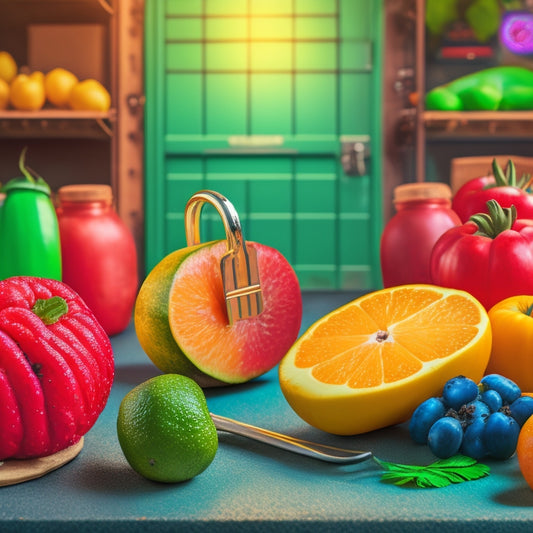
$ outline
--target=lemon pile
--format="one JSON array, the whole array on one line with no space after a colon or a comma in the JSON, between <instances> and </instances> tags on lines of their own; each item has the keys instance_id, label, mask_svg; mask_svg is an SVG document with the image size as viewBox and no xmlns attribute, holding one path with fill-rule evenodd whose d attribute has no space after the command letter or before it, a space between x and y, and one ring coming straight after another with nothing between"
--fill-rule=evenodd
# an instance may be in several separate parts
<instances>
[{"instance_id":1,"label":"lemon pile","mask_svg":"<svg viewBox=\"0 0 533 533\"><path fill-rule=\"evenodd\" d=\"M48 102L53 108L68 109L80 111L96 111L105 112L109 110L111 103L111 97L106 88L98 81L94 79L79 80L77 76L69 70L59 67L53 69L45 74L39 71L28 73L19 72L16 62L11 54L5 51L0 51L0 111L11 107L17 110L34 111L41 110Z\"/></svg>"}]
</instances>

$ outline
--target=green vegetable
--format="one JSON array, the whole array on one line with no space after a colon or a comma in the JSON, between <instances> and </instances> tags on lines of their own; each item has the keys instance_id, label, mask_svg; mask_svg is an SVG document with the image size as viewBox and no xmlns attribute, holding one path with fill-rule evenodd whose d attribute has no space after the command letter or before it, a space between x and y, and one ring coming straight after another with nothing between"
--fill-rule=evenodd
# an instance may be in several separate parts
<instances>
[{"instance_id":1,"label":"green vegetable","mask_svg":"<svg viewBox=\"0 0 533 533\"><path fill-rule=\"evenodd\" d=\"M464 110L524 110L533 109L533 71L523 67L513 66L502 66L485 69L456 79L447 84L436 87L428 92L426 96L426 109L431 110L459 111Z\"/></svg>"},{"instance_id":2,"label":"green vegetable","mask_svg":"<svg viewBox=\"0 0 533 533\"><path fill-rule=\"evenodd\" d=\"M497 33L500 25L500 8L498 0L476 0L465 10L465 18L477 39L481 42L487 42L491 37Z\"/></svg>"},{"instance_id":3,"label":"green vegetable","mask_svg":"<svg viewBox=\"0 0 533 533\"><path fill-rule=\"evenodd\" d=\"M23 176L12 179L0 189L6 196L0 211L0 279L16 276L34 276L61 280L61 252L58 223L54 207L50 197L50 187L41 177L33 175L25 166L25 148L19 158L19 167Z\"/></svg>"},{"instance_id":4,"label":"green vegetable","mask_svg":"<svg viewBox=\"0 0 533 533\"><path fill-rule=\"evenodd\" d=\"M415 484L415 486L422 488L439 488L447 486L453 483L457 483L479 479L488 475L490 470L488 466L484 465L469 457L461 455L456 455L447 459L439 460L427 466L406 465L388 462L373 458L385 471L382 475L382 481L387 481L398 485Z\"/></svg>"},{"instance_id":5,"label":"green vegetable","mask_svg":"<svg viewBox=\"0 0 533 533\"><path fill-rule=\"evenodd\" d=\"M448 25L459 18L458 0L427 0L426 7L426 25L430 33L437 35L442 34Z\"/></svg>"}]
</instances>

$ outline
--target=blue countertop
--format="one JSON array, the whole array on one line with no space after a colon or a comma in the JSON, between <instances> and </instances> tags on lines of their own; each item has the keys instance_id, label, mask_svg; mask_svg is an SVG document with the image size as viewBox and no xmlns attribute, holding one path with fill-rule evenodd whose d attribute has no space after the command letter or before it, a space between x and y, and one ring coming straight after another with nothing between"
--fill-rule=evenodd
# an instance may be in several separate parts
<instances>
[{"instance_id":1,"label":"blue countertop","mask_svg":"<svg viewBox=\"0 0 533 533\"><path fill-rule=\"evenodd\" d=\"M86 436L84 447L79 456L67 465L41 478L16 485L0 488L0 531L108 532L167 531L288 531L296 533L306 531L409 532L430 531L479 532L482 526L488 533L533 531L533 493L522 478L515 456L506 462L488 461L492 473L486 478L438 489L420 489L394 486L380 481L380 471L372 461L352 466L339 466L300 456L226 433L219 433L219 448L213 463L199 476L183 484L166 485L144 480L129 467L119 447L115 427L119 403L127 392L139 383L159 373L142 351L131 325L128 330L112 339L116 360L116 377L108 404L95 425ZM355 437L335 437L310 427L295 415L282 396L275 369L247 385L206 390L209 409L215 413L309 440L359 450L371 450L379 458L397 462L428 464L435 459L426 447L412 444L405 424ZM305 293L302 331L323 314L352 299L352 293Z\"/></svg>"}]
</instances>

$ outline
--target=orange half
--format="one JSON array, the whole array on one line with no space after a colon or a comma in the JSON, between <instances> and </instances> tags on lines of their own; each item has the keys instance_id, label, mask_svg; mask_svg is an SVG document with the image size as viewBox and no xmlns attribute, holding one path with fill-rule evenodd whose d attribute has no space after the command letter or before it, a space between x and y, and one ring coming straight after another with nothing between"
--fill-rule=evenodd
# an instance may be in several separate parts
<instances>
[{"instance_id":1,"label":"orange half","mask_svg":"<svg viewBox=\"0 0 533 533\"><path fill-rule=\"evenodd\" d=\"M463 291L427 285L407 285L373 292L355 300L319 319L298 340L280 363L279 376L281 389L288 402L297 414L311 425L328 432L341 435L359 434L405 421L419 404L430 396L438 395L447 379L462 374L478 382L481 378L489 361L491 346L491 331L487 312L475 298Z\"/></svg>"}]
</instances>

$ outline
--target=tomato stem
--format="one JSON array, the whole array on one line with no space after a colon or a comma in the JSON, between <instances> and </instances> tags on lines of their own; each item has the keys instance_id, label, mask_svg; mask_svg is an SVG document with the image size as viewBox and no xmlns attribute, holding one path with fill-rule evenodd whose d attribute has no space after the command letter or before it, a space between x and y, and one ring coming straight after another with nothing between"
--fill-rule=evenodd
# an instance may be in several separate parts
<instances>
[{"instance_id":1,"label":"tomato stem","mask_svg":"<svg viewBox=\"0 0 533 533\"><path fill-rule=\"evenodd\" d=\"M524 313L525 314L529 316L531 316L533 311L533 302L532 304L528 306Z\"/></svg>"},{"instance_id":2,"label":"tomato stem","mask_svg":"<svg viewBox=\"0 0 533 533\"><path fill-rule=\"evenodd\" d=\"M478 226L478 230L475 234L480 236L484 236L493 239L497 237L501 232L511 229L516 219L517 215L516 207L513 205L508 208L502 208L496 200L492 199L487 202L488 213L478 213L470 217L470 221L474 222Z\"/></svg>"}]
</instances>

